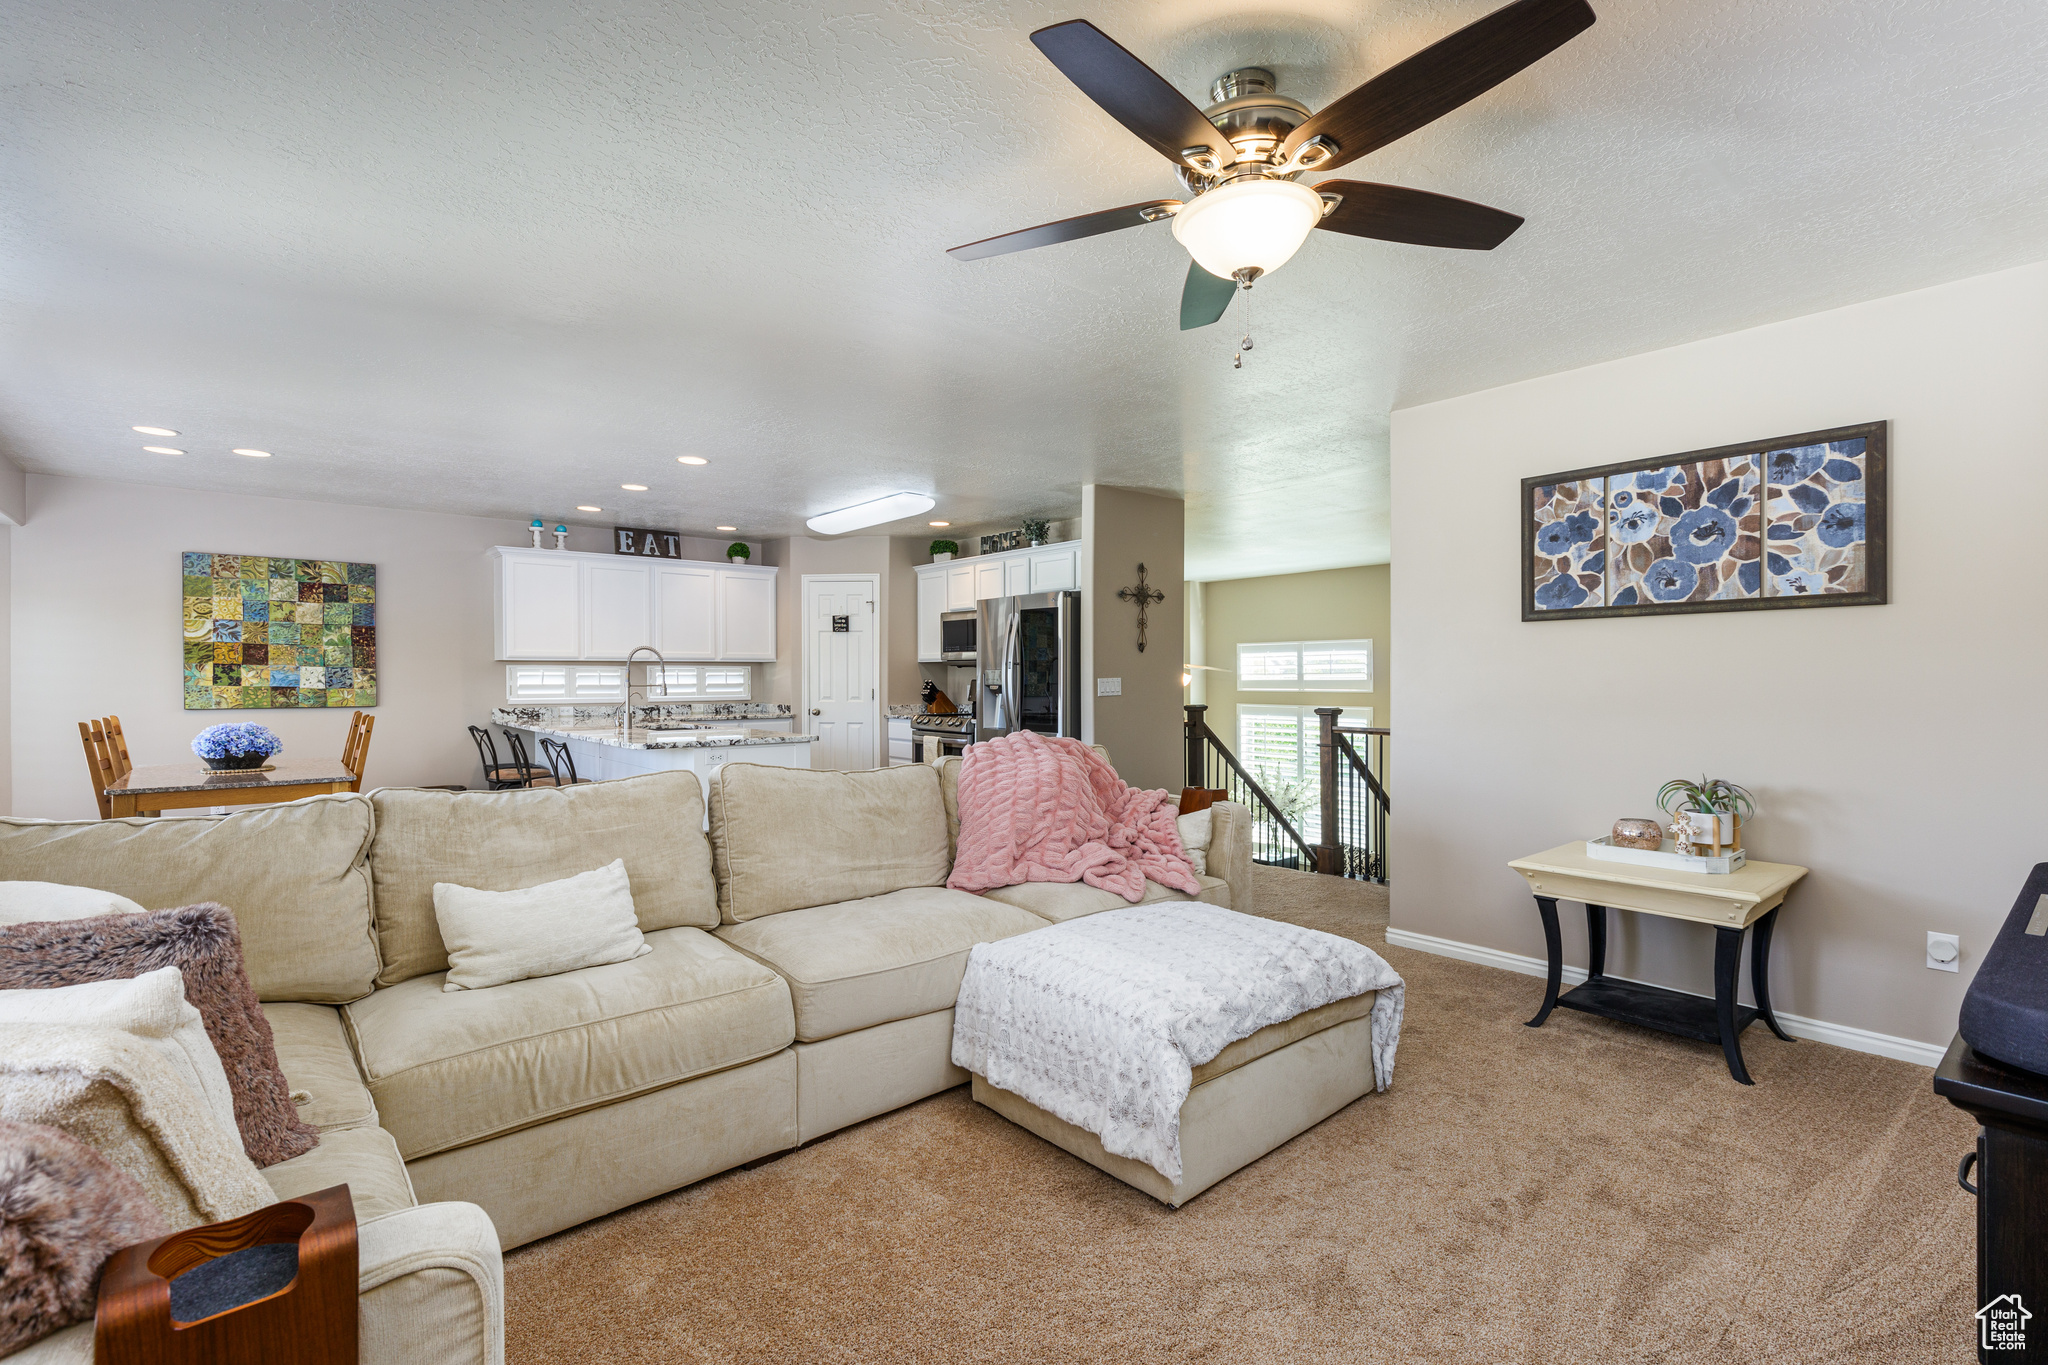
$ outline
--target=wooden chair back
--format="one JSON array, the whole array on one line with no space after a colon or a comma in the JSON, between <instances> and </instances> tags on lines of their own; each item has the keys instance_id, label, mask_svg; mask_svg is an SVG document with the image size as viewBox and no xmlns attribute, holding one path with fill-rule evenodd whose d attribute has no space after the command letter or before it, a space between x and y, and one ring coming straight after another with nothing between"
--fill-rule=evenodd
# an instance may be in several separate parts
<instances>
[{"instance_id":1,"label":"wooden chair back","mask_svg":"<svg viewBox=\"0 0 2048 1365\"><path fill-rule=\"evenodd\" d=\"M355 711L352 717L349 733L345 741L342 762L354 776L355 780L350 791L361 792L364 772L374 719L360 711Z\"/></svg>"},{"instance_id":2,"label":"wooden chair back","mask_svg":"<svg viewBox=\"0 0 2048 1365\"><path fill-rule=\"evenodd\" d=\"M105 790L118 780L102 721L78 723L94 795L101 819L111 818L111 803Z\"/></svg>"},{"instance_id":3,"label":"wooden chair back","mask_svg":"<svg viewBox=\"0 0 2048 1365\"><path fill-rule=\"evenodd\" d=\"M128 775L133 766L119 717L111 715L103 718L102 725L117 779Z\"/></svg>"}]
</instances>

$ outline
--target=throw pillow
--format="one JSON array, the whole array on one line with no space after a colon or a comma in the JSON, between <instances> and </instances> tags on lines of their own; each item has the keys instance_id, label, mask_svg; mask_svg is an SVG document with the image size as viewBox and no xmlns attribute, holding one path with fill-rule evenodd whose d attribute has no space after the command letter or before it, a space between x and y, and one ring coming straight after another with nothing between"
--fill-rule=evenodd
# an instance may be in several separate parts
<instances>
[{"instance_id":1,"label":"throw pillow","mask_svg":"<svg viewBox=\"0 0 2048 1365\"><path fill-rule=\"evenodd\" d=\"M39 881L0 881L0 925L83 918L113 913L141 913L145 908L127 897L96 889Z\"/></svg>"},{"instance_id":2,"label":"throw pillow","mask_svg":"<svg viewBox=\"0 0 2048 1365\"><path fill-rule=\"evenodd\" d=\"M39 989L135 976L167 966L181 969L186 999L197 1008L230 1084L239 1138L252 1161L266 1167L310 1151L318 1142L318 1131L300 1120L277 1059L272 1033L247 976L235 918L225 907L208 903L179 908L0 928L0 989Z\"/></svg>"},{"instance_id":3,"label":"throw pillow","mask_svg":"<svg viewBox=\"0 0 2048 1365\"><path fill-rule=\"evenodd\" d=\"M118 1249L169 1234L173 1230L139 1183L90 1148L57 1128L0 1119L0 1355L5 1355L62 1328L95 1316L97 1279L106 1260Z\"/></svg>"},{"instance_id":4,"label":"throw pillow","mask_svg":"<svg viewBox=\"0 0 2048 1365\"><path fill-rule=\"evenodd\" d=\"M236 1132L222 1129L170 1062L144 1040L117 1029L70 1025L0 1024L0 1118L58 1128L92 1149L139 1184L175 1230L237 1217L275 1202L277 1196L242 1148Z\"/></svg>"},{"instance_id":5,"label":"throw pillow","mask_svg":"<svg viewBox=\"0 0 2048 1365\"><path fill-rule=\"evenodd\" d=\"M198 1011L185 998L181 972L173 966L135 977L38 990L0 990L0 1023L48 1023L117 1028L141 1038L166 1057L201 1098L225 1133L238 1133L232 1088Z\"/></svg>"},{"instance_id":6,"label":"throw pillow","mask_svg":"<svg viewBox=\"0 0 2048 1365\"><path fill-rule=\"evenodd\" d=\"M1213 836L1213 812L1210 807L1199 811L1177 816L1178 835L1197 876L1207 875L1207 852Z\"/></svg>"},{"instance_id":7,"label":"throw pillow","mask_svg":"<svg viewBox=\"0 0 2048 1365\"><path fill-rule=\"evenodd\" d=\"M590 872L520 890L492 892L437 882L433 887L435 914L450 963L443 991L477 989L631 959L652 951L639 930L623 858Z\"/></svg>"}]
</instances>

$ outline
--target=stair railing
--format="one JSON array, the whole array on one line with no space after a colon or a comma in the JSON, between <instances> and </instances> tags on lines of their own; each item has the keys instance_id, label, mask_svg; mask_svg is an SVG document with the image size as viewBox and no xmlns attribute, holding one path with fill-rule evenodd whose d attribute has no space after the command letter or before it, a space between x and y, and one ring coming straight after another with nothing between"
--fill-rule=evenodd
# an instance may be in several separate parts
<instances>
[{"instance_id":1,"label":"stair railing","mask_svg":"<svg viewBox=\"0 0 2048 1365\"><path fill-rule=\"evenodd\" d=\"M1317 871L1385 884L1387 877L1387 822L1391 802L1383 781L1390 730L1382 728L1340 726L1337 722L1343 708L1319 707L1319 759L1322 806L1316 864Z\"/></svg>"},{"instance_id":2,"label":"stair railing","mask_svg":"<svg viewBox=\"0 0 2048 1365\"><path fill-rule=\"evenodd\" d=\"M1248 807L1253 816L1253 857L1256 862L1311 871L1317 868L1317 853L1295 825L1205 722L1206 705L1190 704L1185 707L1186 786L1225 790L1227 798Z\"/></svg>"}]
</instances>

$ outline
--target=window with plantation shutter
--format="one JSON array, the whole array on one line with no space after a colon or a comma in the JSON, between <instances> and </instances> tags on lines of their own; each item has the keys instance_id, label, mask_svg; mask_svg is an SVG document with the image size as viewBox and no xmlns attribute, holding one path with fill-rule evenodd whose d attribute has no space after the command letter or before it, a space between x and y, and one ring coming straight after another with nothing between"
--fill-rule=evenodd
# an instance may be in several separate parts
<instances>
[{"instance_id":1,"label":"window with plantation shutter","mask_svg":"<svg viewBox=\"0 0 2048 1365\"><path fill-rule=\"evenodd\" d=\"M1373 690L1372 641L1365 640L1249 643L1237 645L1239 690L1260 691L1331 692Z\"/></svg>"},{"instance_id":2,"label":"window with plantation shutter","mask_svg":"<svg viewBox=\"0 0 2048 1365\"><path fill-rule=\"evenodd\" d=\"M749 700L751 696L751 667L745 666L647 665L645 672L645 685L649 692L648 702L703 700ZM665 681L666 696L659 691Z\"/></svg>"}]
</instances>

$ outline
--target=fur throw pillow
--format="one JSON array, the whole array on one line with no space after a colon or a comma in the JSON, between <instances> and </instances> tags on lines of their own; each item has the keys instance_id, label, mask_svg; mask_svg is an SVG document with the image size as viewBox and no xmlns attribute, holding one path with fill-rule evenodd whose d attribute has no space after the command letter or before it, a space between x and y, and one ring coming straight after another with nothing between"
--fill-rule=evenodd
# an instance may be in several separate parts
<instances>
[{"instance_id":1,"label":"fur throw pillow","mask_svg":"<svg viewBox=\"0 0 2048 1365\"><path fill-rule=\"evenodd\" d=\"M300 1120L276 1055L272 1032L246 973L236 920L224 906L206 903L180 908L0 927L0 989L38 989L135 976L169 966L181 969L187 1001L197 1009L229 1080L241 1143L256 1166L269 1166L310 1151L318 1142L318 1131Z\"/></svg>"},{"instance_id":2,"label":"fur throw pillow","mask_svg":"<svg viewBox=\"0 0 2048 1365\"><path fill-rule=\"evenodd\" d=\"M167 1235L172 1229L138 1182L115 1168L91 1148L55 1128L0 1119L0 1357L60 1329L95 1316L97 1279L106 1260L120 1248Z\"/></svg>"}]
</instances>

